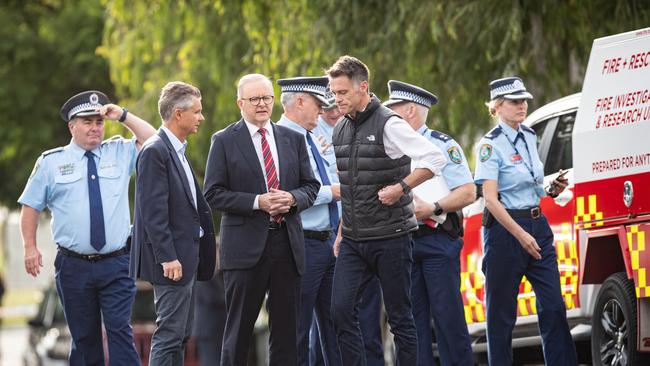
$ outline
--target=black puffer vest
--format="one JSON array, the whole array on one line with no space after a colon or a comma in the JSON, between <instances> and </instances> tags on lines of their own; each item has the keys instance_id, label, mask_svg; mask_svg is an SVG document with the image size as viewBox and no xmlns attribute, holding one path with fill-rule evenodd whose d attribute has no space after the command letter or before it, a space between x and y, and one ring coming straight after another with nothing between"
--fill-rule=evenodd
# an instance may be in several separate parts
<instances>
[{"instance_id":1,"label":"black puffer vest","mask_svg":"<svg viewBox=\"0 0 650 366\"><path fill-rule=\"evenodd\" d=\"M397 116L393 111L381 105L379 99L371 94L371 101L363 112L358 112L353 120L349 115L336 125L333 134L333 142L341 186L341 199L343 210L343 236L356 241L385 239L404 235L408 232L417 229L417 222L413 213L412 194L404 195L394 204L388 207L378 200L378 191L383 187L397 183L411 173L411 159L407 156L392 160L385 152L383 141L384 126L390 117Z\"/></svg>"}]
</instances>

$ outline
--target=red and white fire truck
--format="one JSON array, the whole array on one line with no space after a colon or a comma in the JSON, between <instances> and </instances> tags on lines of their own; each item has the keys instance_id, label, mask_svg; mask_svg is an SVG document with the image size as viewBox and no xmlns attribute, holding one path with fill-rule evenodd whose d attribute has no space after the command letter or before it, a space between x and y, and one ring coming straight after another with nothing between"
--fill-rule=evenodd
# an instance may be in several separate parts
<instances>
[{"instance_id":1,"label":"red and white fire truck","mask_svg":"<svg viewBox=\"0 0 650 366\"><path fill-rule=\"evenodd\" d=\"M596 365L650 365L650 233L650 28L598 39L594 41L581 93L572 95L548 104L531 114L524 123L536 131L540 156L545 166L545 185L555 177L560 169L568 169L569 189L554 200L549 197L542 198L541 207L553 228L563 295L574 340L591 340L592 363ZM479 200L465 209L465 242L461 258L461 287L467 324L474 341L474 351L485 351L485 291L481 264L483 248L481 224L483 201ZM542 343L537 330L536 301L531 284L524 278L520 284L517 325L513 334L513 347L523 347Z\"/></svg>"}]
</instances>

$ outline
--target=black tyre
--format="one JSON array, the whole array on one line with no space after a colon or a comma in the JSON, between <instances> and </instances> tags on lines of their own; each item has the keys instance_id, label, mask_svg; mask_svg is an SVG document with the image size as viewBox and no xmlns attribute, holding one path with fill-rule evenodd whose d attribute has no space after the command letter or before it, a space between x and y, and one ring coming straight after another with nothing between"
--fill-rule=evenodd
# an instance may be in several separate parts
<instances>
[{"instance_id":1,"label":"black tyre","mask_svg":"<svg viewBox=\"0 0 650 366\"><path fill-rule=\"evenodd\" d=\"M633 281L629 280L624 272L612 274L603 284L598 295L592 319L592 333L591 348L593 365L606 365L617 366L648 365L647 356L636 351L637 337L637 330L636 295Z\"/></svg>"}]
</instances>

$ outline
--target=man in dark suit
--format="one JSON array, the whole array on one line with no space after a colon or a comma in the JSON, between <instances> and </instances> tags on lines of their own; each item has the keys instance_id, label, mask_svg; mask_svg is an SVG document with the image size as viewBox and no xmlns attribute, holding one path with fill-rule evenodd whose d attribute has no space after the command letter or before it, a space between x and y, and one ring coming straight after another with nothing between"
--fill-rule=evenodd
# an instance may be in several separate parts
<instances>
[{"instance_id":1,"label":"man in dark suit","mask_svg":"<svg viewBox=\"0 0 650 366\"><path fill-rule=\"evenodd\" d=\"M157 328L152 337L149 365L183 365L184 344L190 336L193 317L194 281L209 280L213 277L216 261L216 242L210 209L201 191L185 153L187 136L198 131L198 127L203 120L200 91L195 87L182 82L170 82L162 89L158 104L163 124L158 133L147 141L138 158L137 165L134 245L131 255L131 275L153 283L155 304L157 316Z\"/></svg>"},{"instance_id":2,"label":"man in dark suit","mask_svg":"<svg viewBox=\"0 0 650 366\"><path fill-rule=\"evenodd\" d=\"M304 240L299 213L312 205L321 184L313 176L303 136L285 127L274 125L270 120L274 98L272 83L265 75L251 74L241 78L238 85L238 104L243 118L213 135L206 169L205 195L212 209L222 211L220 259L225 281L227 317L221 362L222 366L245 365L254 324L268 290L267 308L269 313L270 341L270 365L297 365L297 333L301 278L305 265Z\"/></svg>"}]
</instances>

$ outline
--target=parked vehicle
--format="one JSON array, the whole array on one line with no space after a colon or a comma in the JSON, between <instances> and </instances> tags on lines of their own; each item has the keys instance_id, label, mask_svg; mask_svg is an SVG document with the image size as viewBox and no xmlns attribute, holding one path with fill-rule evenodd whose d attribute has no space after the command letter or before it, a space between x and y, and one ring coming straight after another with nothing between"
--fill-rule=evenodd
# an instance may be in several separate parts
<instances>
[{"instance_id":1,"label":"parked vehicle","mask_svg":"<svg viewBox=\"0 0 650 366\"><path fill-rule=\"evenodd\" d=\"M542 198L541 207L554 232L562 289L572 335L576 341L590 341L593 365L647 365L650 349L650 240L650 198L650 122L650 28L594 40L582 92L566 97L546 105L531 114L524 123L536 131L540 157L545 167L545 186L556 177L560 169L568 170L569 188L555 199L548 197ZM484 279L481 269L483 240L481 223L484 204L482 198L465 209L465 242L461 257L461 288L468 327L474 339L473 349L477 352L486 352ZM520 285L517 322L513 335L513 348L541 345L537 324L536 298L530 283L524 276Z\"/></svg>"}]
</instances>

